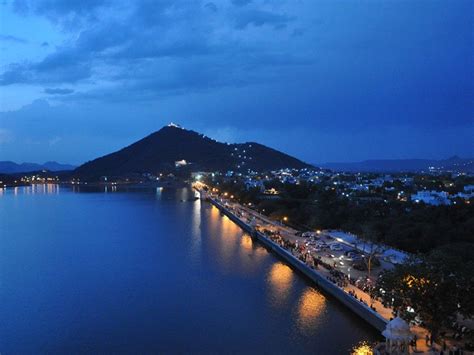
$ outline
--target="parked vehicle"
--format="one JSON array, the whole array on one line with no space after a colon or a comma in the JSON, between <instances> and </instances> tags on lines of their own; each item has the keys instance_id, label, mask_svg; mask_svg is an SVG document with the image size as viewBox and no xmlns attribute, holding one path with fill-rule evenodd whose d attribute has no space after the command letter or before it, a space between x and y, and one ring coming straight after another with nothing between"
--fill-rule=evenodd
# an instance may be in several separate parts
<instances>
[{"instance_id":1,"label":"parked vehicle","mask_svg":"<svg viewBox=\"0 0 474 355\"><path fill-rule=\"evenodd\" d=\"M331 250L336 251L342 251L343 249L341 245L339 244L331 244L330 247Z\"/></svg>"}]
</instances>

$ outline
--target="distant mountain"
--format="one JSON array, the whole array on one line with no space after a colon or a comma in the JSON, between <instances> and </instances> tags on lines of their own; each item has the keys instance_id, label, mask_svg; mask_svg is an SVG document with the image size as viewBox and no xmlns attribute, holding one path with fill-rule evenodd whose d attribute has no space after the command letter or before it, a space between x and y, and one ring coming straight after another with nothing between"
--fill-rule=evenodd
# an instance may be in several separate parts
<instances>
[{"instance_id":1,"label":"distant mountain","mask_svg":"<svg viewBox=\"0 0 474 355\"><path fill-rule=\"evenodd\" d=\"M245 170L250 169L258 171L271 170L281 168L299 168L310 167L310 165L290 156L257 143L229 144L219 142L193 131L184 129L174 124L171 124L129 146L113 153L86 163L75 170L73 175L88 178L98 178L102 176L120 176L137 173L156 173L175 169L176 164L183 166L192 171L212 171Z\"/></svg>"},{"instance_id":2,"label":"distant mountain","mask_svg":"<svg viewBox=\"0 0 474 355\"><path fill-rule=\"evenodd\" d=\"M44 162L43 166L45 170L54 171L68 171L73 170L77 168L78 167L73 165L67 164L63 164L53 161L49 161L45 163Z\"/></svg>"},{"instance_id":3,"label":"distant mountain","mask_svg":"<svg viewBox=\"0 0 474 355\"><path fill-rule=\"evenodd\" d=\"M332 163L320 164L321 167L337 171L358 172L410 172L433 171L474 172L474 159L465 159L455 156L448 159L439 160L419 159L376 160L367 160L359 162L345 163Z\"/></svg>"},{"instance_id":4,"label":"distant mountain","mask_svg":"<svg viewBox=\"0 0 474 355\"><path fill-rule=\"evenodd\" d=\"M20 163L20 164L10 161L0 161L0 173L7 174L25 173L30 172L45 170L52 171L64 171L73 170L77 167L67 164L63 164L51 161L43 164L29 163Z\"/></svg>"}]
</instances>

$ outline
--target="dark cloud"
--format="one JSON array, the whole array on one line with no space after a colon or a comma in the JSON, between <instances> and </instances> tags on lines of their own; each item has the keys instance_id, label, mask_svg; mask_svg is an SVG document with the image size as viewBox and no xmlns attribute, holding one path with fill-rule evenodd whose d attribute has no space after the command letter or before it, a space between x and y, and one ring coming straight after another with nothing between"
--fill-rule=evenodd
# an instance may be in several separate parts
<instances>
[{"instance_id":1,"label":"dark cloud","mask_svg":"<svg viewBox=\"0 0 474 355\"><path fill-rule=\"evenodd\" d=\"M105 18L99 23L79 31L77 38L70 43L59 47L41 61L32 63L24 62L10 65L4 73L0 75L0 85L9 85L17 83L29 84L73 83L84 80L93 79L94 69L100 67L105 79L120 82L124 88L147 87L155 92L190 92L201 89L207 90L211 87L234 85L238 86L254 80L253 75L247 75L242 71L245 67L253 69L263 65L271 67L276 60L289 56L283 53L279 56L272 56L273 49L246 44L244 40L223 38L215 35L216 29L206 23L206 17L211 15L195 3L167 1L143 1L136 4L122 20L109 20ZM230 14L237 22L239 27L243 28L250 24L257 26L268 24L276 28L290 21L289 17L263 11L252 11L242 10L237 14ZM47 1L35 3L35 11L59 14L77 13L81 14L86 11L86 7L71 4L55 7L53 3ZM148 71L142 75L136 74L143 72L144 68ZM193 81L187 79L194 77L198 79ZM132 67L137 69L130 73Z\"/></svg>"},{"instance_id":2,"label":"dark cloud","mask_svg":"<svg viewBox=\"0 0 474 355\"><path fill-rule=\"evenodd\" d=\"M276 29L280 29L286 27L288 23L294 19L292 17L285 15L262 10L255 10L243 10L236 14L235 19L235 24L238 29L243 29L250 25L253 25L259 27L265 25L271 26Z\"/></svg>"},{"instance_id":3,"label":"dark cloud","mask_svg":"<svg viewBox=\"0 0 474 355\"><path fill-rule=\"evenodd\" d=\"M0 41L10 42L24 44L28 43L28 41L27 40L16 36L8 35L0 35Z\"/></svg>"},{"instance_id":4,"label":"dark cloud","mask_svg":"<svg viewBox=\"0 0 474 355\"><path fill-rule=\"evenodd\" d=\"M91 77L92 73L91 66L87 63L79 62L75 62L73 57L69 57L65 52L58 55L53 55L38 63L30 63L10 64L7 68L0 76L0 86L5 86L15 84L47 84L74 83Z\"/></svg>"},{"instance_id":5,"label":"dark cloud","mask_svg":"<svg viewBox=\"0 0 474 355\"><path fill-rule=\"evenodd\" d=\"M55 95L67 95L73 93L74 91L73 89L61 88L45 88L44 91L46 94Z\"/></svg>"},{"instance_id":6,"label":"dark cloud","mask_svg":"<svg viewBox=\"0 0 474 355\"><path fill-rule=\"evenodd\" d=\"M14 0L12 4L13 10L17 13L22 15L26 15L29 11L29 5L27 0Z\"/></svg>"},{"instance_id":7,"label":"dark cloud","mask_svg":"<svg viewBox=\"0 0 474 355\"><path fill-rule=\"evenodd\" d=\"M36 13L50 17L56 17L63 16L71 14L75 14L79 15L88 16L92 13L97 9L105 6L111 3L109 0L70 0L66 1L62 0L31 0L29 5Z\"/></svg>"},{"instance_id":8,"label":"dark cloud","mask_svg":"<svg viewBox=\"0 0 474 355\"><path fill-rule=\"evenodd\" d=\"M217 12L218 10L218 8L216 4L212 2L209 2L205 4L204 7L213 12Z\"/></svg>"},{"instance_id":9,"label":"dark cloud","mask_svg":"<svg viewBox=\"0 0 474 355\"><path fill-rule=\"evenodd\" d=\"M76 28L86 23L98 21L97 11L106 7L111 2L107 0L25 0L13 0L13 8L18 14L25 15L33 14L43 16L55 23L60 24L65 29L71 29Z\"/></svg>"},{"instance_id":10,"label":"dark cloud","mask_svg":"<svg viewBox=\"0 0 474 355\"><path fill-rule=\"evenodd\" d=\"M296 37L301 36L303 36L305 32L304 29L298 28L297 28L293 30L292 35L292 36Z\"/></svg>"}]
</instances>

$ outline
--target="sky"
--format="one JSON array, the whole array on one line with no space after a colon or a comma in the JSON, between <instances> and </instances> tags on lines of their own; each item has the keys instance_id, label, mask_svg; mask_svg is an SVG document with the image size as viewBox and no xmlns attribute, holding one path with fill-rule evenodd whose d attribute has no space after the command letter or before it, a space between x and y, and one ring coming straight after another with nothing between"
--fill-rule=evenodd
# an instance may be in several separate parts
<instances>
[{"instance_id":1,"label":"sky","mask_svg":"<svg viewBox=\"0 0 474 355\"><path fill-rule=\"evenodd\" d=\"M172 122L225 142L256 141L286 152L310 163L343 162L376 159L474 157L474 1L448 0L186 0L0 0L0 160L40 162L53 160L66 163L79 164L122 148Z\"/></svg>"}]
</instances>

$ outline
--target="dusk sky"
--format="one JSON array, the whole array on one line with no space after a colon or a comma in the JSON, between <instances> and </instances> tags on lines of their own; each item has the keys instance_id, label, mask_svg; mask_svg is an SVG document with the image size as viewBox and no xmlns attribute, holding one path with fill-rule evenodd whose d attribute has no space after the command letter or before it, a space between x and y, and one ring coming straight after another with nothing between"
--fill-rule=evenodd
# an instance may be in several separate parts
<instances>
[{"instance_id":1,"label":"dusk sky","mask_svg":"<svg viewBox=\"0 0 474 355\"><path fill-rule=\"evenodd\" d=\"M308 162L351 161L378 158L446 158L453 155L474 157L474 1L362 0L278 0L133 1L97 0L3 0L0 5L0 160L39 162L50 160L78 164L121 148L173 122L220 140L230 142L256 141L284 151Z\"/></svg>"}]
</instances>

